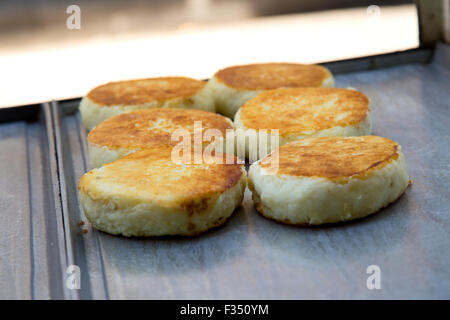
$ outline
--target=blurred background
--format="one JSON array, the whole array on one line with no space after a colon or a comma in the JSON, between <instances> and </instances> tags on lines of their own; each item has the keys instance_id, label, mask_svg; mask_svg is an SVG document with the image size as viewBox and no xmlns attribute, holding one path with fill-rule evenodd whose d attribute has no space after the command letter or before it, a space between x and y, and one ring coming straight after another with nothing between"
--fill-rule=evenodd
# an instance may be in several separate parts
<instances>
[{"instance_id":1,"label":"blurred background","mask_svg":"<svg viewBox=\"0 0 450 320\"><path fill-rule=\"evenodd\" d=\"M412 1L399 0L369 1L343 0L128 0L88 0L76 1L54 0L0 0L0 107L33 103L81 96L94 86L110 81L133 78L175 75L183 75L203 79L208 78L217 70L229 65L271 61L313 63L333 61L415 48L419 45L417 9ZM76 11L67 9L74 4L79 10L79 28L73 28Z\"/></svg>"}]
</instances>

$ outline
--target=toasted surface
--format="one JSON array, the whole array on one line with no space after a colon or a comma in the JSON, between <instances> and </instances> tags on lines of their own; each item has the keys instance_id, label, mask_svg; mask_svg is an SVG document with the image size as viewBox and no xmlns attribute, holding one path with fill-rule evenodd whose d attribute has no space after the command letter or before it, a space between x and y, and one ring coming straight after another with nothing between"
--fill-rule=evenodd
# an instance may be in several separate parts
<instances>
[{"instance_id":1,"label":"toasted surface","mask_svg":"<svg viewBox=\"0 0 450 320\"><path fill-rule=\"evenodd\" d=\"M376 136L362 136L360 137L324 137L309 139L298 140L287 144L279 148L276 154L272 154L261 160L261 168L268 168L273 157L278 156L279 162L277 174L301 177L319 177L334 180L351 177L358 177L363 178L371 173L371 171L382 168L392 161L398 158L399 152L399 147L397 143L389 139Z\"/></svg>"},{"instance_id":2,"label":"toasted surface","mask_svg":"<svg viewBox=\"0 0 450 320\"><path fill-rule=\"evenodd\" d=\"M266 217L284 223L296 225L317 225L351 220L361 218L377 212L401 196L408 186L409 182L404 156L399 145L389 139L372 136L362 137L333 137L305 139L289 143L262 160L250 165L248 185L251 191L256 210ZM269 171L269 160L275 161L277 153L279 157L279 170Z\"/></svg>"},{"instance_id":3,"label":"toasted surface","mask_svg":"<svg viewBox=\"0 0 450 320\"><path fill-rule=\"evenodd\" d=\"M239 116L240 122L245 129L278 129L281 135L306 135L338 126L344 127L360 123L365 120L369 113L369 99L362 93L355 90L332 88L291 88L287 89L277 89L263 92L254 98L246 102L241 108L239 112Z\"/></svg>"},{"instance_id":4,"label":"toasted surface","mask_svg":"<svg viewBox=\"0 0 450 320\"><path fill-rule=\"evenodd\" d=\"M237 183L242 176L242 166L236 163L232 164L177 164L171 161L171 148L163 147L138 152L106 165L101 168L92 170L82 176L79 185L80 191L88 193L93 199L107 194L112 197L116 196L125 197L130 201L150 201L165 207L181 207L191 211L201 207L205 200L223 192Z\"/></svg>"},{"instance_id":5,"label":"toasted surface","mask_svg":"<svg viewBox=\"0 0 450 320\"><path fill-rule=\"evenodd\" d=\"M355 90L328 88L282 88L262 92L254 98L246 102L237 112L234 119L234 124L236 129L236 133L239 138L237 143L239 147L245 140L245 150L247 158L252 162L265 156L269 152L292 141L309 138L332 136L360 136L369 135L371 131L370 103L368 98L362 93ZM269 141L261 140L258 135L256 140L251 137L258 133L262 133L265 129L269 134L278 131L278 144L272 145ZM257 159L252 159L250 150L257 150L258 155Z\"/></svg>"},{"instance_id":6,"label":"toasted surface","mask_svg":"<svg viewBox=\"0 0 450 320\"><path fill-rule=\"evenodd\" d=\"M90 100L101 106L109 106L126 105L124 106L140 105L156 101L163 101L178 98L185 98L194 95L206 85L206 82L194 79L183 77L163 77L159 78L154 78L130 80L108 83L97 87L90 91L87 96Z\"/></svg>"},{"instance_id":7,"label":"toasted surface","mask_svg":"<svg viewBox=\"0 0 450 320\"><path fill-rule=\"evenodd\" d=\"M214 97L214 103L216 111L229 117L234 118L240 107L249 100L255 97L262 92L273 89L291 87L334 87L334 80L332 75L326 68L316 65L308 65L284 63L265 63L231 67L218 71L208 82L207 88L210 89Z\"/></svg>"},{"instance_id":8,"label":"toasted surface","mask_svg":"<svg viewBox=\"0 0 450 320\"><path fill-rule=\"evenodd\" d=\"M224 223L242 201L246 185L246 174L244 168L235 161L231 164L219 164L224 154L208 154L201 164L176 163L171 161L171 147L162 147L137 152L99 168L90 171L81 177L79 184L80 200L86 216L96 229L113 234L121 234L127 236L197 235ZM215 159L217 163L206 163Z\"/></svg>"},{"instance_id":9,"label":"toasted surface","mask_svg":"<svg viewBox=\"0 0 450 320\"><path fill-rule=\"evenodd\" d=\"M195 109L210 111L215 112L215 105L211 90L206 84L206 82L188 78L176 77L144 79L116 82L111 83L95 88L84 97L80 102L79 108L84 125L90 130L103 121L117 115L137 110L145 109L164 108Z\"/></svg>"},{"instance_id":10,"label":"toasted surface","mask_svg":"<svg viewBox=\"0 0 450 320\"><path fill-rule=\"evenodd\" d=\"M170 140L172 133L179 129L183 129L189 131L193 143L194 135L194 121L201 121L202 133L208 129L218 129L224 137L227 129L233 129L231 121L224 117L214 113L200 110L176 109L165 109L158 108L135 111L115 116L101 123L91 131L88 136L88 141L99 146L106 146L110 148L143 149L175 145L179 142Z\"/></svg>"},{"instance_id":11,"label":"toasted surface","mask_svg":"<svg viewBox=\"0 0 450 320\"><path fill-rule=\"evenodd\" d=\"M265 90L283 87L312 87L321 86L325 80L332 77L331 73L324 67L317 65L311 65L287 63L264 63L262 64L254 64L228 67L217 72L214 77L229 86L234 88L256 90Z\"/></svg>"}]
</instances>

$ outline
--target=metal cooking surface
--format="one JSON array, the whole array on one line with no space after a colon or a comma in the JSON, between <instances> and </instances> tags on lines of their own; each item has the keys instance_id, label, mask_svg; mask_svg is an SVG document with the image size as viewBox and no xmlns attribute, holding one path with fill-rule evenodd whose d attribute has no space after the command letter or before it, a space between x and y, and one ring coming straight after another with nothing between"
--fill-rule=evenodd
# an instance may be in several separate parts
<instances>
[{"instance_id":1,"label":"metal cooking surface","mask_svg":"<svg viewBox=\"0 0 450 320\"><path fill-rule=\"evenodd\" d=\"M156 299L231 299L370 298L450 298L449 138L450 134L450 47L440 46L431 65L413 64L388 69L335 76L338 87L352 86L366 93L371 99L373 107L373 134L389 137L402 145L409 173L414 184L397 202L373 216L355 222L320 228L300 228L280 224L264 219L255 212L248 189L243 204L224 227L194 238L129 239L98 232L86 224L89 233L83 234L78 223L85 219L79 205L77 187L79 177L88 170L86 132L80 121L76 102L52 103L61 196L60 220L48 218L59 211L52 199L46 200L52 187L48 162L52 162L52 152L46 152L47 145L43 122L0 124L0 167L2 175L0 182L0 208L3 215L0 236L0 298L61 297L69 298ZM63 284L65 264L79 264L82 278L81 290L75 293L56 287ZM368 290L366 286L366 267L376 264L381 268L381 290ZM50 249L64 235L65 251ZM67 256L61 260L59 251Z\"/></svg>"},{"instance_id":2,"label":"metal cooking surface","mask_svg":"<svg viewBox=\"0 0 450 320\"><path fill-rule=\"evenodd\" d=\"M450 188L448 162L449 158L450 70L440 63L449 53L449 48L442 48L433 65L410 65L382 70L336 76L337 85L342 87L351 86L363 91L371 98L373 105L373 133L394 139L402 145L413 184L401 199L378 214L356 222L323 228L300 228L283 225L264 219L254 211L248 190L243 204L224 227L197 238L129 239L111 236L91 229L84 235L74 231L75 262L81 266L84 279L81 297L105 298L170 298L220 299L365 298L450 298L450 237L448 208ZM86 134L77 114L61 116L62 140L66 142L63 157L70 213L74 225L83 218L77 199L76 184L79 178L86 170ZM382 290L368 290L366 286L366 268L373 264L379 265L382 273Z\"/></svg>"},{"instance_id":3,"label":"metal cooking surface","mask_svg":"<svg viewBox=\"0 0 450 320\"><path fill-rule=\"evenodd\" d=\"M60 265L63 254L60 249L64 244L63 239L59 237L57 217L57 196L58 191L56 166L54 155L52 129L47 127L47 123L51 122L49 105L41 105L36 113L38 118L27 121L19 121L0 124L0 212L1 216L0 231L0 299L12 298L35 299L63 298L62 274Z\"/></svg>"}]
</instances>

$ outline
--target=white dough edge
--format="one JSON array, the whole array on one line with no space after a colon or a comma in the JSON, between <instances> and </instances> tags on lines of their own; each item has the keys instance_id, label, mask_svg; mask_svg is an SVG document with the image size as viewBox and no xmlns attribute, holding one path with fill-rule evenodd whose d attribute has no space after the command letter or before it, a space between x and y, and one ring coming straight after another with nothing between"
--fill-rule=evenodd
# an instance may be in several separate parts
<instances>
[{"instance_id":1,"label":"white dough edge","mask_svg":"<svg viewBox=\"0 0 450 320\"><path fill-rule=\"evenodd\" d=\"M242 105L248 101L264 91L265 90L255 90L241 89L230 87L215 77L213 77L209 80L207 85L210 89L214 98L216 111L228 117L233 119L236 113ZM321 87L334 87L334 80L333 76L329 76L331 77L326 78L321 85Z\"/></svg>"},{"instance_id":2,"label":"white dough edge","mask_svg":"<svg viewBox=\"0 0 450 320\"><path fill-rule=\"evenodd\" d=\"M80 199L86 218L90 221L94 228L110 234L117 235L142 237L161 236L169 235L194 236L225 223L226 221L240 205L243 199L246 186L246 173L243 168L241 179L232 187L208 200L207 208L201 212L188 213L182 208L165 208L154 203L150 200L137 202L127 199L116 198L108 194L103 194L93 199L86 193L80 191Z\"/></svg>"},{"instance_id":3,"label":"white dough edge","mask_svg":"<svg viewBox=\"0 0 450 320\"><path fill-rule=\"evenodd\" d=\"M407 173L404 156L399 148L399 157L383 167L370 172L368 177L362 178L350 177L347 183L339 183L322 177L298 177L286 175L265 175L258 162L253 163L250 167L248 181L249 188L252 192L252 197L256 207L263 216L280 222L297 225L316 225L346 221L361 218L377 212L401 196L409 186L409 177Z\"/></svg>"},{"instance_id":4,"label":"white dough edge","mask_svg":"<svg viewBox=\"0 0 450 320\"><path fill-rule=\"evenodd\" d=\"M193 109L215 112L214 98L212 96L211 89L206 85L194 95L190 97L177 98L163 101L155 101L139 105L124 105L102 106L89 99L88 96L83 97L80 103L79 108L81 114L82 122L88 130L91 130L100 123L114 116L125 113L137 110L155 108L170 108Z\"/></svg>"},{"instance_id":5,"label":"white dough edge","mask_svg":"<svg viewBox=\"0 0 450 320\"><path fill-rule=\"evenodd\" d=\"M91 168L98 168L106 164L120 159L139 150L138 149L118 148L109 148L106 146L102 146L89 142L88 143L89 156Z\"/></svg>"}]
</instances>

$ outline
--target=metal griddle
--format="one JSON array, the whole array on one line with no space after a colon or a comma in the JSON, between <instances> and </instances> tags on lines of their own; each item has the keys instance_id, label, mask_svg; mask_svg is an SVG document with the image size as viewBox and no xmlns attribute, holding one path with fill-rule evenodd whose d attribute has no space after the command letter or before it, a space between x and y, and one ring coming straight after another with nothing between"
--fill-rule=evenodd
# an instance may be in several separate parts
<instances>
[{"instance_id":1,"label":"metal griddle","mask_svg":"<svg viewBox=\"0 0 450 320\"><path fill-rule=\"evenodd\" d=\"M352 86L364 92L371 98L373 109L373 134L391 138L402 144L410 176L414 183L400 199L376 215L354 222L319 228L300 228L279 224L265 219L255 212L248 189L243 203L225 226L195 238L130 239L109 235L92 229L83 214L78 199L77 184L80 176L89 169L86 134L77 110L78 99L2 110L0 114L0 211L2 215L0 229L0 298L131 299L275 299L327 298L380 299L450 298L450 232L449 197L450 76L450 47L440 45L431 64L411 64L380 70L349 73L336 76L337 87ZM66 287L66 267L73 263L81 268L81 290L71 290ZM381 290L370 290L366 288L367 266L376 264L381 268ZM367 64L366 69L377 63L396 63L392 56L386 60L354 60L347 65ZM328 65L335 73L342 65ZM412 54L427 56L427 51L417 51ZM81 227L77 224L83 220L86 224ZM81 232L82 227L89 231L85 234Z\"/></svg>"}]
</instances>

